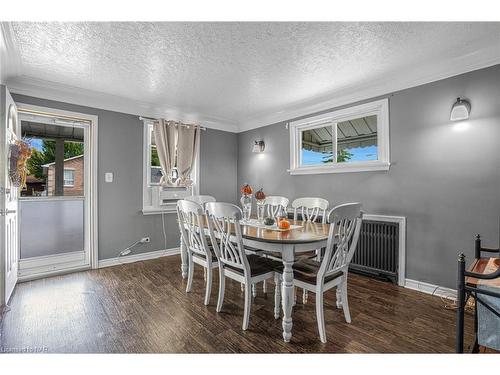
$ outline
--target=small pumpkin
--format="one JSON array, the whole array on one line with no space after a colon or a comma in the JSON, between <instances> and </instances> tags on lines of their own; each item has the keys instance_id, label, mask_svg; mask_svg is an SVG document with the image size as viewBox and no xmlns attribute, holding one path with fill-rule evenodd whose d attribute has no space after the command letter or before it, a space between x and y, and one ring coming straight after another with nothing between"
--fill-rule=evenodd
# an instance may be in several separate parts
<instances>
[{"instance_id":1,"label":"small pumpkin","mask_svg":"<svg viewBox=\"0 0 500 375\"><path fill-rule=\"evenodd\" d=\"M282 218L278 223L278 228L281 229L289 229L290 227L290 223L287 218Z\"/></svg>"},{"instance_id":2,"label":"small pumpkin","mask_svg":"<svg viewBox=\"0 0 500 375\"><path fill-rule=\"evenodd\" d=\"M240 190L243 195L251 195L253 191L251 187L248 183L245 183L241 188Z\"/></svg>"},{"instance_id":3,"label":"small pumpkin","mask_svg":"<svg viewBox=\"0 0 500 375\"><path fill-rule=\"evenodd\" d=\"M255 194L255 198L258 200L264 200L266 197L265 193L263 192L263 188L259 189Z\"/></svg>"}]
</instances>

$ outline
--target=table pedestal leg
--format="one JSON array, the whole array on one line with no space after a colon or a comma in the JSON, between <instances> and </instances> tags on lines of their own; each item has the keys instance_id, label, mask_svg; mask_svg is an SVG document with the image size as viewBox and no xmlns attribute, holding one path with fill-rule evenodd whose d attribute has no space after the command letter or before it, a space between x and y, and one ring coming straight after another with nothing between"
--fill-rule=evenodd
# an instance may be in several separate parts
<instances>
[{"instance_id":1,"label":"table pedestal leg","mask_svg":"<svg viewBox=\"0 0 500 375\"><path fill-rule=\"evenodd\" d=\"M285 342L289 342L293 333L291 333L293 323L292 322L292 311L294 300L293 268L294 258L294 249L293 245L286 245L283 247L282 258L284 268L283 272L282 293L283 321L282 319L283 337Z\"/></svg>"},{"instance_id":2,"label":"table pedestal leg","mask_svg":"<svg viewBox=\"0 0 500 375\"><path fill-rule=\"evenodd\" d=\"M186 280L188 268L188 262L186 245L185 245L181 235L180 242L181 262L181 270L182 278Z\"/></svg>"}]
</instances>

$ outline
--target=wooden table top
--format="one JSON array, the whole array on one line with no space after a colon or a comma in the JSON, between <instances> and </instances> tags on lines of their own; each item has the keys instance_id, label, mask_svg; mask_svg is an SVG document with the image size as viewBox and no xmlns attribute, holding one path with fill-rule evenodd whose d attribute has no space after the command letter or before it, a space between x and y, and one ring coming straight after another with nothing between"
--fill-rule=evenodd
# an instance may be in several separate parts
<instances>
[{"instance_id":1,"label":"wooden table top","mask_svg":"<svg viewBox=\"0 0 500 375\"><path fill-rule=\"evenodd\" d=\"M256 226L241 224L242 237L246 239L264 242L290 244L313 243L314 242L326 241L328 238L330 226L329 224L316 223L297 220L298 221L290 220L289 221L291 225L300 225L301 227L285 231L281 231L255 227ZM204 224L204 228L209 228L205 220ZM234 234L234 229L231 230Z\"/></svg>"},{"instance_id":2,"label":"wooden table top","mask_svg":"<svg viewBox=\"0 0 500 375\"><path fill-rule=\"evenodd\" d=\"M476 259L471 265L468 270L471 272L483 274L489 274L495 272L499 268L500 264L500 259L496 257L494 258L484 258ZM466 277L466 283L473 286L481 285L485 285L500 288L500 278L493 279L489 280L482 280L470 277Z\"/></svg>"},{"instance_id":3,"label":"wooden table top","mask_svg":"<svg viewBox=\"0 0 500 375\"><path fill-rule=\"evenodd\" d=\"M324 241L328 239L330 225L318 223L289 220L291 225L301 225L301 228L292 229L285 231L280 231L256 227L249 225L241 225L243 237L248 239L265 242L279 243L294 244Z\"/></svg>"}]
</instances>

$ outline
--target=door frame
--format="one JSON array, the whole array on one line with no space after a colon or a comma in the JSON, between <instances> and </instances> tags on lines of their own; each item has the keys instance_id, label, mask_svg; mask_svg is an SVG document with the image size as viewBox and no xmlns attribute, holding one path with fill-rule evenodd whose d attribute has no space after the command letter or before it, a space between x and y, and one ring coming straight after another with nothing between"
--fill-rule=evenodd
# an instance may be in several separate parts
<instances>
[{"instance_id":1,"label":"door frame","mask_svg":"<svg viewBox=\"0 0 500 375\"><path fill-rule=\"evenodd\" d=\"M89 153L89 180L85 187L85 205L84 212L89 214L84 217L84 226L89 229L85 235L85 240L88 244L89 252L88 260L84 266L80 267L71 267L63 269L56 269L44 271L30 276L21 277L20 281L73 271L90 268L93 269L98 269L98 116L77 112L48 107L33 105L20 102L15 102L18 108L18 112L31 112L70 118L74 120L82 120L90 122L89 131L89 143L88 147Z\"/></svg>"}]
</instances>

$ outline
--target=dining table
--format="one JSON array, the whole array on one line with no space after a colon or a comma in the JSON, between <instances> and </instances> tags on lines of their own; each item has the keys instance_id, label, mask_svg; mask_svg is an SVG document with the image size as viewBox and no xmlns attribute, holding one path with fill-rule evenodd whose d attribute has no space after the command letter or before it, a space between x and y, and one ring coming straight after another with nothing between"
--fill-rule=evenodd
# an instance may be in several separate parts
<instances>
[{"instance_id":1,"label":"dining table","mask_svg":"<svg viewBox=\"0 0 500 375\"><path fill-rule=\"evenodd\" d=\"M240 222L242 233L244 247L280 253L282 258L283 266L282 294L281 292L283 315L282 323L283 333L283 338L285 342L290 342L292 335L292 311L294 303L294 276L293 267L297 254L313 251L325 247L329 236L330 225L308 221L290 220L291 229L287 230L270 229L266 228L261 225L255 224L256 220L252 218L252 220L244 221ZM188 264L186 247L181 238L180 248L181 250L181 272L183 278L187 278ZM205 235L209 234L207 226L204 225Z\"/></svg>"}]
</instances>

